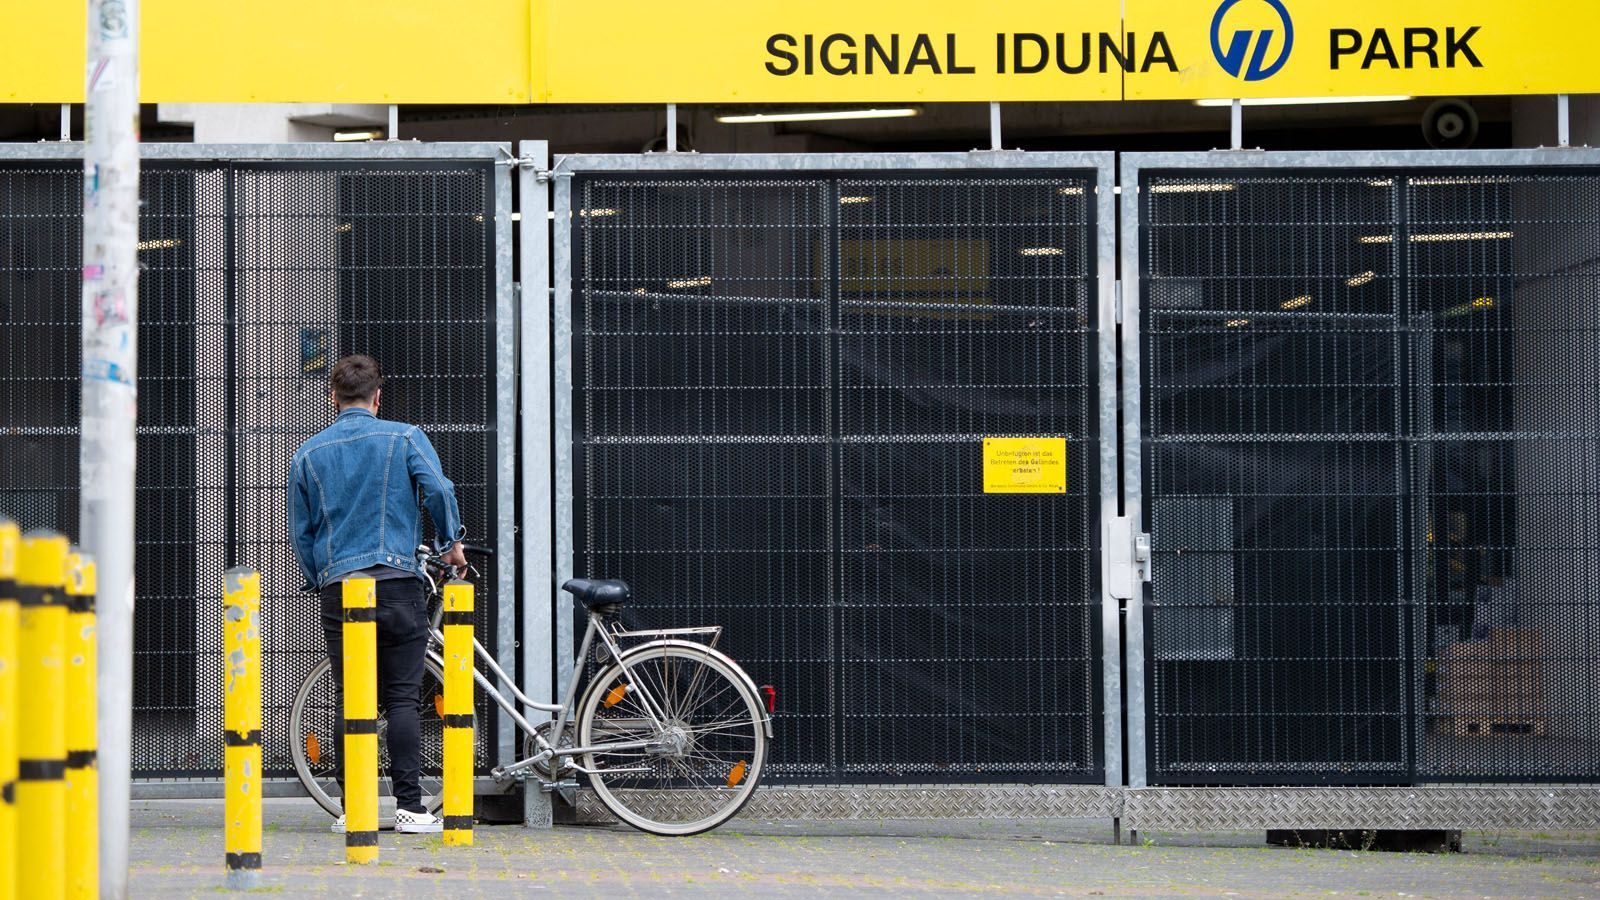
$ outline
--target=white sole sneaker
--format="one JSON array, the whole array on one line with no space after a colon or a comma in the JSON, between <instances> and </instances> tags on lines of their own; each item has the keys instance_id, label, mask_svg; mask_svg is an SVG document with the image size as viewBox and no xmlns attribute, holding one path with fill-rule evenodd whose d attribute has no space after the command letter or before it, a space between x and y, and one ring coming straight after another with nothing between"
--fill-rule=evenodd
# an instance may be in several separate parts
<instances>
[{"instance_id":1,"label":"white sole sneaker","mask_svg":"<svg viewBox=\"0 0 1600 900\"><path fill-rule=\"evenodd\" d=\"M397 810L395 818L395 832L403 834L435 834L442 833L444 821L430 813L413 813L403 810Z\"/></svg>"}]
</instances>

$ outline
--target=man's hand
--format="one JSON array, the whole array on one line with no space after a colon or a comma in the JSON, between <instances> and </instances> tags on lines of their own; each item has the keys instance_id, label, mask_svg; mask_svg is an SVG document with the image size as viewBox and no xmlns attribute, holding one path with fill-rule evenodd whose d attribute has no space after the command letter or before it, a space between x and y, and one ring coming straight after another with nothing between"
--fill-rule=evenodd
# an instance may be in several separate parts
<instances>
[{"instance_id":1,"label":"man's hand","mask_svg":"<svg viewBox=\"0 0 1600 900\"><path fill-rule=\"evenodd\" d=\"M455 568L458 576L465 575L468 565L462 543L456 542L451 549L440 556L442 562Z\"/></svg>"}]
</instances>

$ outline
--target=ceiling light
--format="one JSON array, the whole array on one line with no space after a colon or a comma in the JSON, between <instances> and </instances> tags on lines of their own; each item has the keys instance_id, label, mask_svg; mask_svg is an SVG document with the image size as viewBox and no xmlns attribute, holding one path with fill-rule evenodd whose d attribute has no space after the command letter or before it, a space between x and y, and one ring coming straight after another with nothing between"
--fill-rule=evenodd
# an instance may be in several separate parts
<instances>
[{"instance_id":1,"label":"ceiling light","mask_svg":"<svg viewBox=\"0 0 1600 900\"><path fill-rule=\"evenodd\" d=\"M1410 184L1414 186L1446 186L1469 185L1506 184L1512 183L1514 179L1510 176L1481 175L1477 176L1451 177L1417 178L1411 180Z\"/></svg>"},{"instance_id":2,"label":"ceiling light","mask_svg":"<svg viewBox=\"0 0 1600 900\"><path fill-rule=\"evenodd\" d=\"M1078 196L1084 194L1084 188L1079 186L1074 186L1070 187L1063 187L1059 189L1058 193L1062 195L1071 196Z\"/></svg>"},{"instance_id":3,"label":"ceiling light","mask_svg":"<svg viewBox=\"0 0 1600 900\"><path fill-rule=\"evenodd\" d=\"M584 209L579 212L580 217L607 217L616 216L620 210L614 208L595 208L591 209Z\"/></svg>"},{"instance_id":4,"label":"ceiling light","mask_svg":"<svg viewBox=\"0 0 1600 900\"><path fill-rule=\"evenodd\" d=\"M1314 298L1310 295L1303 295L1283 302L1279 307L1284 310L1292 310L1304 307L1312 303Z\"/></svg>"},{"instance_id":5,"label":"ceiling light","mask_svg":"<svg viewBox=\"0 0 1600 900\"><path fill-rule=\"evenodd\" d=\"M922 110L912 107L892 108L882 108L804 111L798 112L779 112L717 115L716 122L727 124L746 124L792 122L900 118L919 116Z\"/></svg>"},{"instance_id":6,"label":"ceiling light","mask_svg":"<svg viewBox=\"0 0 1600 900\"><path fill-rule=\"evenodd\" d=\"M356 131L335 131L334 136L334 142L355 142L381 140L384 136L384 132L377 130L360 130Z\"/></svg>"},{"instance_id":7,"label":"ceiling light","mask_svg":"<svg viewBox=\"0 0 1600 900\"><path fill-rule=\"evenodd\" d=\"M1285 106L1396 102L1414 99L1408 95L1374 95L1372 96L1261 98L1245 98L1238 101L1244 106ZM1206 107L1230 107L1234 101L1230 99L1213 99L1194 100L1195 106Z\"/></svg>"},{"instance_id":8,"label":"ceiling light","mask_svg":"<svg viewBox=\"0 0 1600 900\"><path fill-rule=\"evenodd\" d=\"M1447 233L1413 234L1408 239L1413 242L1431 242L1510 239L1514 236L1512 231L1482 231L1480 232L1459 232Z\"/></svg>"},{"instance_id":9,"label":"ceiling light","mask_svg":"<svg viewBox=\"0 0 1600 900\"><path fill-rule=\"evenodd\" d=\"M1369 283L1376 279L1376 273L1372 271L1367 271L1349 278L1345 282L1348 287L1358 287Z\"/></svg>"},{"instance_id":10,"label":"ceiling light","mask_svg":"<svg viewBox=\"0 0 1600 900\"><path fill-rule=\"evenodd\" d=\"M711 276L701 276L699 277L689 278L667 281L667 288L678 289L700 287L711 285L712 281Z\"/></svg>"},{"instance_id":11,"label":"ceiling light","mask_svg":"<svg viewBox=\"0 0 1600 900\"><path fill-rule=\"evenodd\" d=\"M347 223L341 223L336 226L334 230L339 233L348 233L353 231L353 223L345 222Z\"/></svg>"},{"instance_id":12,"label":"ceiling light","mask_svg":"<svg viewBox=\"0 0 1600 900\"><path fill-rule=\"evenodd\" d=\"M1368 182L1369 186L1380 188L1389 187L1393 185L1394 181L1391 177L1388 179L1376 179Z\"/></svg>"},{"instance_id":13,"label":"ceiling light","mask_svg":"<svg viewBox=\"0 0 1600 900\"><path fill-rule=\"evenodd\" d=\"M870 202L873 198L869 196L854 195L849 196L841 196L838 201L842 204L854 204Z\"/></svg>"},{"instance_id":14,"label":"ceiling light","mask_svg":"<svg viewBox=\"0 0 1600 900\"><path fill-rule=\"evenodd\" d=\"M162 239L152 239L143 241L139 241L136 245L137 250L146 250L169 249L176 248L182 244L181 239L171 238L166 238Z\"/></svg>"},{"instance_id":15,"label":"ceiling light","mask_svg":"<svg viewBox=\"0 0 1600 900\"><path fill-rule=\"evenodd\" d=\"M1237 185L1233 183L1221 183L1189 182L1187 183L1166 183L1154 185L1148 189L1153 193L1184 193L1233 191L1237 189Z\"/></svg>"},{"instance_id":16,"label":"ceiling light","mask_svg":"<svg viewBox=\"0 0 1600 900\"><path fill-rule=\"evenodd\" d=\"M1494 309L1496 304L1493 297L1484 296L1476 298L1469 302L1444 310L1443 317L1454 317L1474 312Z\"/></svg>"},{"instance_id":17,"label":"ceiling light","mask_svg":"<svg viewBox=\"0 0 1600 900\"><path fill-rule=\"evenodd\" d=\"M1058 247L1031 247L1027 248L1023 248L1019 251L1021 256L1059 256L1064 254L1063 249Z\"/></svg>"},{"instance_id":18,"label":"ceiling light","mask_svg":"<svg viewBox=\"0 0 1600 900\"><path fill-rule=\"evenodd\" d=\"M1394 239L1393 235L1384 234L1382 235L1368 235L1359 237L1359 242L1365 244L1379 244L1392 243Z\"/></svg>"},{"instance_id":19,"label":"ceiling light","mask_svg":"<svg viewBox=\"0 0 1600 900\"><path fill-rule=\"evenodd\" d=\"M1230 328L1237 328L1249 324L1250 320L1247 318L1239 318L1225 321L1223 326Z\"/></svg>"}]
</instances>

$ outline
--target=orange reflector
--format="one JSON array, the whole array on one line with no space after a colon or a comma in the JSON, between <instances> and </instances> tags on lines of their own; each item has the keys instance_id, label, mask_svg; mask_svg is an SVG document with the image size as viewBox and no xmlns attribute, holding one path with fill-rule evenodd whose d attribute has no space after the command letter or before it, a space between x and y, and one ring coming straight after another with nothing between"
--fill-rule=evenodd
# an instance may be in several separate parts
<instances>
[{"instance_id":1,"label":"orange reflector","mask_svg":"<svg viewBox=\"0 0 1600 900\"><path fill-rule=\"evenodd\" d=\"M307 757L312 765L320 765L321 751L320 742L314 732L309 732L305 738L305 748Z\"/></svg>"},{"instance_id":2,"label":"orange reflector","mask_svg":"<svg viewBox=\"0 0 1600 900\"><path fill-rule=\"evenodd\" d=\"M611 708L621 701L626 693L628 688L627 684L619 684L611 689L603 700L603 706L606 708Z\"/></svg>"},{"instance_id":3,"label":"orange reflector","mask_svg":"<svg viewBox=\"0 0 1600 900\"><path fill-rule=\"evenodd\" d=\"M731 769L726 780L727 787L732 788L736 786L742 782L747 772L748 766L747 761L741 760Z\"/></svg>"},{"instance_id":4,"label":"orange reflector","mask_svg":"<svg viewBox=\"0 0 1600 900\"><path fill-rule=\"evenodd\" d=\"M434 700L434 707L440 719L445 719L445 714L444 697L442 693L436 693Z\"/></svg>"}]
</instances>

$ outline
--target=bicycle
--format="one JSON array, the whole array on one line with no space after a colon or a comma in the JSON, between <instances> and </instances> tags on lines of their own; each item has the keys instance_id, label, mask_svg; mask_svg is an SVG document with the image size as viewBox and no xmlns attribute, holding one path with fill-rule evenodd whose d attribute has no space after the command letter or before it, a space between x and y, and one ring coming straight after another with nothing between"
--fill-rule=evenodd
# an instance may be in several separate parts
<instances>
[{"instance_id":1,"label":"bicycle","mask_svg":"<svg viewBox=\"0 0 1600 900\"><path fill-rule=\"evenodd\" d=\"M522 732L524 758L491 771L497 783L527 782L526 789L552 790L571 797L582 775L604 806L621 822L651 834L685 836L716 828L736 815L759 786L772 733L769 705L748 674L716 647L722 626L631 630L620 624L619 613L632 594L625 581L572 579L561 587L585 606L588 621L562 702L553 705L528 698L475 638L474 682ZM325 659L308 674L295 696L288 725L294 766L308 793L332 816L340 815L332 752L336 711L330 664ZM423 737L423 790L430 813L442 806L442 584L458 574L426 544L417 549L418 566L427 574L430 635L421 694ZM579 698L580 675L598 636L594 667ZM380 773L387 770L385 726L380 713ZM534 725L521 711L525 709L553 717ZM468 554L487 554L483 548L467 547ZM392 823L392 811L385 809L384 824Z\"/></svg>"}]
</instances>

